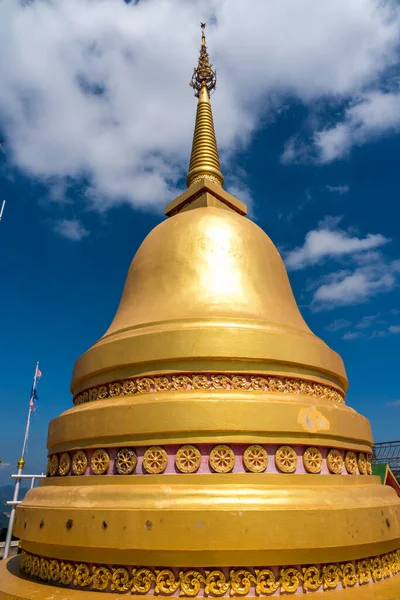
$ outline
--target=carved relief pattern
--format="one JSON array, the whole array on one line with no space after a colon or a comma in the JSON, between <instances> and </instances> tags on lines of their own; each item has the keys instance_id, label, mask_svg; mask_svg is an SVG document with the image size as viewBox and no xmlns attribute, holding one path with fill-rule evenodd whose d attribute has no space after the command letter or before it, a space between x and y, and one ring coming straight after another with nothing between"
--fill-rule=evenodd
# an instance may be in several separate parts
<instances>
[{"instance_id":1,"label":"carved relief pattern","mask_svg":"<svg viewBox=\"0 0 400 600\"><path fill-rule=\"evenodd\" d=\"M59 460L57 455L53 455L52 457L51 455L49 466L49 472L50 476L55 476L57 473L59 465Z\"/></svg>"},{"instance_id":2,"label":"carved relief pattern","mask_svg":"<svg viewBox=\"0 0 400 600\"><path fill-rule=\"evenodd\" d=\"M78 450L74 455L72 462L72 470L75 475L83 475L86 471L88 464L88 460L86 455L84 451L80 450Z\"/></svg>"},{"instance_id":3,"label":"carved relief pattern","mask_svg":"<svg viewBox=\"0 0 400 600\"><path fill-rule=\"evenodd\" d=\"M345 457L345 465L346 469L349 474L356 474L357 470L357 455L352 451L347 451Z\"/></svg>"},{"instance_id":4,"label":"carved relief pattern","mask_svg":"<svg viewBox=\"0 0 400 600\"><path fill-rule=\"evenodd\" d=\"M162 447L154 446L147 449L144 454L143 461L143 466L146 472L153 474L158 474L162 473L166 469L168 462L168 456L166 451Z\"/></svg>"},{"instance_id":5,"label":"carved relief pattern","mask_svg":"<svg viewBox=\"0 0 400 600\"><path fill-rule=\"evenodd\" d=\"M107 472L110 462L110 458L106 450L102 449L97 449L93 454L91 460L91 468L92 472L96 475L101 475Z\"/></svg>"},{"instance_id":6,"label":"carved relief pattern","mask_svg":"<svg viewBox=\"0 0 400 600\"><path fill-rule=\"evenodd\" d=\"M327 456L327 463L329 471L334 474L341 474L343 469L343 459L341 453L335 449L331 449Z\"/></svg>"},{"instance_id":7,"label":"carved relief pattern","mask_svg":"<svg viewBox=\"0 0 400 600\"><path fill-rule=\"evenodd\" d=\"M201 453L195 446L191 445L185 445L177 450L175 459L175 463L178 470L183 473L194 473L199 469L201 461Z\"/></svg>"},{"instance_id":8,"label":"carved relief pattern","mask_svg":"<svg viewBox=\"0 0 400 600\"><path fill-rule=\"evenodd\" d=\"M320 450L314 447L308 447L303 454L303 462L305 470L310 473L316 474L320 472L322 468L323 461L322 456Z\"/></svg>"},{"instance_id":9,"label":"carved relief pattern","mask_svg":"<svg viewBox=\"0 0 400 600\"><path fill-rule=\"evenodd\" d=\"M229 446L225 445L217 445L211 450L209 458L210 465L213 470L218 473L227 473L233 470L235 460L235 455L233 451Z\"/></svg>"},{"instance_id":10,"label":"carved relief pattern","mask_svg":"<svg viewBox=\"0 0 400 600\"><path fill-rule=\"evenodd\" d=\"M233 470L237 456L242 458L243 465L242 472L260 473L268 471L268 449L260 444L244 445L235 445L235 451L228 445L217 445L209 451L201 450L194 445L187 444L175 449L169 449L170 454L175 454L174 459L177 473L197 473L202 463L202 452L204 457L208 457L209 473L227 473ZM111 461L110 456L115 456L114 465L114 473L120 475L142 474L142 470L137 468L138 458L134 448L124 447L94 450L91 460L91 469L93 474L100 475L107 473ZM298 447L298 453L289 445L279 446L275 453L275 466L280 473L295 473L297 469L298 458L302 456L304 470L308 473L318 474L322 472L324 461L320 447ZM71 461L69 453L65 452L60 455L54 454L48 458L47 475L53 477L57 475L85 475L89 459L84 450L78 450ZM159 474L165 472L168 462L168 451L158 445L145 449L142 462L143 470L150 474ZM345 460L346 470L348 474L357 474L357 468L360 475L372 474L371 456L362 452L357 455L354 451L347 451ZM331 474L341 474L343 470L343 460L341 452L336 449L330 449L325 462ZM274 452L274 446L269 446L271 456Z\"/></svg>"},{"instance_id":11,"label":"carved relief pattern","mask_svg":"<svg viewBox=\"0 0 400 600\"><path fill-rule=\"evenodd\" d=\"M372 464L371 457L372 456L368 455L366 457L366 465L367 473L368 475L372 475Z\"/></svg>"},{"instance_id":12,"label":"carved relief pattern","mask_svg":"<svg viewBox=\"0 0 400 600\"><path fill-rule=\"evenodd\" d=\"M380 581L394 576L400 572L400 550L383 555L345 563L292 567L209 569L195 568L182 570L167 568L162 569L141 567L90 565L37 556L22 550L20 568L26 575L59 585L72 587L76 589L85 588L89 590L129 593L133 595L154 595L169 596L177 593L181 596L191 597L204 596L252 596L257 595L270 596L277 592L281 594L297 594L304 592L350 587Z\"/></svg>"},{"instance_id":13,"label":"carved relief pattern","mask_svg":"<svg viewBox=\"0 0 400 600\"><path fill-rule=\"evenodd\" d=\"M243 455L243 462L247 470L251 472L262 472L266 470L268 465L268 454L264 447L260 445L251 445L246 448Z\"/></svg>"},{"instance_id":14,"label":"carved relief pattern","mask_svg":"<svg viewBox=\"0 0 400 600\"><path fill-rule=\"evenodd\" d=\"M297 464L297 455L295 451L292 447L288 446L282 446L277 449L275 456L275 462L277 467L281 472L286 473L292 473L296 470Z\"/></svg>"},{"instance_id":15,"label":"carved relief pattern","mask_svg":"<svg viewBox=\"0 0 400 600\"><path fill-rule=\"evenodd\" d=\"M169 376L152 377L139 377L110 383L86 390L76 395L72 401L76 405L97 400L127 395L132 395L145 393L166 392L172 390L184 391L194 389L260 391L272 393L276 392L283 393L298 394L316 398L326 399L341 403L345 402L343 393L335 388L311 381L294 378L263 375L255 375L197 374L189 373Z\"/></svg>"},{"instance_id":16,"label":"carved relief pattern","mask_svg":"<svg viewBox=\"0 0 400 600\"><path fill-rule=\"evenodd\" d=\"M367 474L367 462L366 457L364 453L359 453L358 458L358 466L360 474L364 474L363 475Z\"/></svg>"},{"instance_id":17,"label":"carved relief pattern","mask_svg":"<svg viewBox=\"0 0 400 600\"><path fill-rule=\"evenodd\" d=\"M137 456L135 452L132 448L121 448L118 452L115 461L115 465L117 473L121 475L128 475L134 472L137 464Z\"/></svg>"},{"instance_id":18,"label":"carved relief pattern","mask_svg":"<svg viewBox=\"0 0 400 600\"><path fill-rule=\"evenodd\" d=\"M71 466L71 460L69 454L65 452L61 454L59 461L59 475L64 476L68 474L70 470Z\"/></svg>"}]
</instances>

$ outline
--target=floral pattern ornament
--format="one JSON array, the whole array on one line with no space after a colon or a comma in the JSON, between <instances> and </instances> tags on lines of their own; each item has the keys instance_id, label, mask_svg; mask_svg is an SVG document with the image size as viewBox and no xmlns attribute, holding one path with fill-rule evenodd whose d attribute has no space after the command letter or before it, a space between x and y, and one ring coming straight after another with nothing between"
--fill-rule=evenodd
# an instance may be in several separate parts
<instances>
[{"instance_id":1,"label":"floral pattern ornament","mask_svg":"<svg viewBox=\"0 0 400 600\"><path fill-rule=\"evenodd\" d=\"M179 570L169 568L159 569L155 568L101 565L78 563L37 556L22 550L20 568L27 576L36 578L70 588L129 593L133 595L153 595L170 596L174 594L188 597L221 596L263 596L297 594L304 592L350 587L374 582L397 575L400 571L400 550L379 556L343 563L291 567L255 568L207 569L191 568Z\"/></svg>"},{"instance_id":2,"label":"floral pattern ornament","mask_svg":"<svg viewBox=\"0 0 400 600\"><path fill-rule=\"evenodd\" d=\"M150 474L159 474L164 472L167 466L168 462L168 456L166 451L162 448L158 446L154 446L147 449L144 454L143 459L143 466L145 471Z\"/></svg>"},{"instance_id":3,"label":"floral pattern ornament","mask_svg":"<svg viewBox=\"0 0 400 600\"><path fill-rule=\"evenodd\" d=\"M321 472L323 459L320 450L314 447L309 447L304 451L303 458L303 463L305 470L309 473L316 474Z\"/></svg>"},{"instance_id":4,"label":"floral pattern ornament","mask_svg":"<svg viewBox=\"0 0 400 600\"><path fill-rule=\"evenodd\" d=\"M128 475L134 472L137 464L137 456L135 452L132 448L121 448L118 452L115 459L115 467L118 474L123 475Z\"/></svg>"},{"instance_id":5,"label":"floral pattern ornament","mask_svg":"<svg viewBox=\"0 0 400 600\"><path fill-rule=\"evenodd\" d=\"M256 473L263 472L267 469L268 463L268 456L267 452L263 446L259 445L250 445L245 449L243 456L243 462L245 467L248 471Z\"/></svg>"},{"instance_id":6,"label":"floral pattern ornament","mask_svg":"<svg viewBox=\"0 0 400 600\"><path fill-rule=\"evenodd\" d=\"M360 474L364 475L367 474L367 462L365 454L361 452L358 456L358 466Z\"/></svg>"},{"instance_id":7,"label":"floral pattern ornament","mask_svg":"<svg viewBox=\"0 0 400 600\"><path fill-rule=\"evenodd\" d=\"M372 475L373 471L372 470L372 465L371 456L369 455L367 455L366 460L366 465L367 473L368 475Z\"/></svg>"},{"instance_id":8,"label":"floral pattern ornament","mask_svg":"<svg viewBox=\"0 0 400 600\"><path fill-rule=\"evenodd\" d=\"M80 450L78 450L74 455L72 462L72 470L74 474L75 475L79 476L80 475L84 475L86 471L88 464L88 460L86 455L84 451Z\"/></svg>"},{"instance_id":9,"label":"floral pattern ornament","mask_svg":"<svg viewBox=\"0 0 400 600\"><path fill-rule=\"evenodd\" d=\"M50 476L52 476L56 475L59 467L59 461L58 456L57 454L53 454L50 458L49 467L49 472Z\"/></svg>"},{"instance_id":10,"label":"floral pattern ornament","mask_svg":"<svg viewBox=\"0 0 400 600\"><path fill-rule=\"evenodd\" d=\"M92 472L96 475L101 475L107 472L110 462L110 458L106 450L102 449L97 449L93 454L91 460L91 468Z\"/></svg>"},{"instance_id":11,"label":"floral pattern ornament","mask_svg":"<svg viewBox=\"0 0 400 600\"><path fill-rule=\"evenodd\" d=\"M276 466L281 472L286 473L291 473L295 472L297 465L297 455L295 451L292 447L288 446L281 446L276 450L275 457L275 462Z\"/></svg>"},{"instance_id":12,"label":"floral pattern ornament","mask_svg":"<svg viewBox=\"0 0 400 600\"><path fill-rule=\"evenodd\" d=\"M215 472L220 473L227 473L232 471L234 466L235 460L235 456L233 450L229 446L225 445L216 445L211 451L209 457L209 462L211 467Z\"/></svg>"},{"instance_id":13,"label":"floral pattern ornament","mask_svg":"<svg viewBox=\"0 0 400 600\"><path fill-rule=\"evenodd\" d=\"M61 476L64 476L68 474L70 470L71 466L71 460L70 455L66 452L65 452L61 454L59 461L59 467L58 471Z\"/></svg>"},{"instance_id":14,"label":"floral pattern ornament","mask_svg":"<svg viewBox=\"0 0 400 600\"><path fill-rule=\"evenodd\" d=\"M327 465L330 472L334 474L341 474L343 469L343 459L341 454L337 449L332 449L328 452L327 459Z\"/></svg>"},{"instance_id":15,"label":"floral pattern ornament","mask_svg":"<svg viewBox=\"0 0 400 600\"><path fill-rule=\"evenodd\" d=\"M345 457L345 466L348 473L353 475L357 473L357 458L356 454L352 451L347 451Z\"/></svg>"},{"instance_id":16,"label":"floral pattern ornament","mask_svg":"<svg viewBox=\"0 0 400 600\"><path fill-rule=\"evenodd\" d=\"M156 377L139 377L107 383L95 388L91 388L76 394L72 402L76 405L88 402L125 395L133 395L146 393L165 392L172 390L186 391L193 389L222 390L235 390L273 392L297 394L315 398L325 399L341 403L345 402L343 393L335 388L315 382L298 378L280 377L268 375L254 375L250 376L242 374L228 375L224 374L196 373L189 373L185 375L181 374Z\"/></svg>"},{"instance_id":17,"label":"floral pattern ornament","mask_svg":"<svg viewBox=\"0 0 400 600\"><path fill-rule=\"evenodd\" d=\"M178 449L175 459L175 464L177 469L182 473L195 473L199 469L201 461L201 453L195 446L191 445L184 445Z\"/></svg>"}]
</instances>

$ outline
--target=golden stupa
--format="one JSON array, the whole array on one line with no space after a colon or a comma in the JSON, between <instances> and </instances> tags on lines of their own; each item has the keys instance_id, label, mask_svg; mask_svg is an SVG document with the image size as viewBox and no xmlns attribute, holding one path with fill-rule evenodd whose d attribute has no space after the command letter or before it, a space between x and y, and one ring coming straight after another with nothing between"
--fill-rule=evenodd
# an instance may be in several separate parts
<instances>
[{"instance_id":1,"label":"golden stupa","mask_svg":"<svg viewBox=\"0 0 400 600\"><path fill-rule=\"evenodd\" d=\"M347 381L342 359L310 331L298 310L281 257L269 237L246 216L246 206L224 190L211 111L210 92L215 86L215 74L208 59L203 26L200 59L191 82L199 101L186 191L166 208L167 219L150 232L133 259L116 316L106 334L77 360L72 379L73 407L50 423L48 477L27 494L17 511L15 534L21 539L22 555L0 563L0 599L86 599L128 594L138 596L230 597L287 596L315 593L335 599L400 599L400 503L393 489L383 485L371 470L372 435L368 421L345 404Z\"/></svg>"}]
</instances>

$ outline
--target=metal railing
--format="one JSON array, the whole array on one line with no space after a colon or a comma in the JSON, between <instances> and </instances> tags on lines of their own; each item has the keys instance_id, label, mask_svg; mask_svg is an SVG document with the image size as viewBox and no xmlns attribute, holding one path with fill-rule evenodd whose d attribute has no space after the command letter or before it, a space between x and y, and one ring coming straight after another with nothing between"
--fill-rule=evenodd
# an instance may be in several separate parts
<instances>
[{"instance_id":1,"label":"metal railing","mask_svg":"<svg viewBox=\"0 0 400 600\"><path fill-rule=\"evenodd\" d=\"M12 474L11 478L15 479L15 485L13 498L11 501L7 501L6 504L11 507L9 522L7 532L4 548L3 559L6 559L8 556L11 544L12 538L12 533L14 524L15 516L15 511L17 506L23 500L19 500L20 485L22 479L30 479L31 481L30 489L34 488L35 480L47 477L44 474L38 475L23 474L22 472L23 464L21 469L19 464L18 473L16 474Z\"/></svg>"}]
</instances>

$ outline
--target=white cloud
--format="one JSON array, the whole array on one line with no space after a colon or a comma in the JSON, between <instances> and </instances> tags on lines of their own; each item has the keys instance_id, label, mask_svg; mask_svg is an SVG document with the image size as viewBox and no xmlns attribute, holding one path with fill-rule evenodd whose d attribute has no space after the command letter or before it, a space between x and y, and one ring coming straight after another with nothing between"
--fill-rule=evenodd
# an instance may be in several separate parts
<instances>
[{"instance_id":1,"label":"white cloud","mask_svg":"<svg viewBox=\"0 0 400 600\"><path fill-rule=\"evenodd\" d=\"M371 327L378 321L381 325L385 322L380 319L379 322L378 320L380 315L368 315L370 316L365 316L356 324L356 328L359 329L367 329Z\"/></svg>"},{"instance_id":2,"label":"white cloud","mask_svg":"<svg viewBox=\"0 0 400 600\"><path fill-rule=\"evenodd\" d=\"M329 331L334 332L335 332L348 327L351 325L351 321L349 321L345 319L337 319L330 324L325 328Z\"/></svg>"},{"instance_id":3,"label":"white cloud","mask_svg":"<svg viewBox=\"0 0 400 600\"><path fill-rule=\"evenodd\" d=\"M33 177L54 183L61 182L54 195L58 194L63 182L78 181L86 185L88 205L101 211L125 201L134 206L159 207L177 193L178 181L187 168L195 109L195 102L187 83L197 59L199 44L199 21L209 20L208 39L211 58L219 73L218 88L213 103L218 142L223 155L228 155L247 144L263 116L291 95L307 103L324 98L358 98L366 86L373 87L388 67L396 64L400 24L400 7L395 3L383 3L377 0L339 0L335 2L274 0L267 2L263 0L208 0L189 2L182 0L148 0L127 5L121 0L35 0L30 3L6 0L0 3L0 31L2 42L2 67L0 71L0 125L7 139L8 155L14 164ZM325 161L348 148L349 130L357 120L372 121L364 94L364 106L360 102L351 108L342 133L334 128L319 131L316 142Z\"/></svg>"},{"instance_id":4,"label":"white cloud","mask_svg":"<svg viewBox=\"0 0 400 600\"><path fill-rule=\"evenodd\" d=\"M389 332L393 334L400 334L400 325L393 325L389 327Z\"/></svg>"},{"instance_id":5,"label":"white cloud","mask_svg":"<svg viewBox=\"0 0 400 600\"><path fill-rule=\"evenodd\" d=\"M400 92L384 92L377 90L365 94L351 106L345 112L343 121L338 123L332 127L321 130L314 134L314 142L317 153L317 160L322 163L327 163L347 155L353 146L363 145L366 141L383 135L387 133L400 131Z\"/></svg>"},{"instance_id":6,"label":"white cloud","mask_svg":"<svg viewBox=\"0 0 400 600\"><path fill-rule=\"evenodd\" d=\"M358 338L362 335L361 334L360 332L348 332L342 336L342 339L347 340L353 340Z\"/></svg>"},{"instance_id":7,"label":"white cloud","mask_svg":"<svg viewBox=\"0 0 400 600\"><path fill-rule=\"evenodd\" d=\"M286 253L285 258L285 262L288 269L295 270L299 270L311 265L317 264L328 258L335 258L347 255L355 255L381 246L387 243L389 239L380 234L368 234L363 238L356 237L347 231L335 228L340 220L337 218L328 218L318 224L317 228L307 233L304 244Z\"/></svg>"},{"instance_id":8,"label":"white cloud","mask_svg":"<svg viewBox=\"0 0 400 600\"><path fill-rule=\"evenodd\" d=\"M0 470L7 469L11 466L10 463L2 462L0 464Z\"/></svg>"},{"instance_id":9,"label":"white cloud","mask_svg":"<svg viewBox=\"0 0 400 600\"><path fill-rule=\"evenodd\" d=\"M324 277L323 281L315 291L312 302L312 306L315 310L328 309L338 306L352 305L367 302L370 298L379 293L391 291L397 286L398 274L392 263L386 263L382 260L363 266L357 267L353 270L341 270L337 272L331 273Z\"/></svg>"},{"instance_id":10,"label":"white cloud","mask_svg":"<svg viewBox=\"0 0 400 600\"><path fill-rule=\"evenodd\" d=\"M62 219L54 224L54 231L66 238L72 241L79 241L90 234L88 232L80 221L76 219Z\"/></svg>"},{"instance_id":11,"label":"white cloud","mask_svg":"<svg viewBox=\"0 0 400 600\"><path fill-rule=\"evenodd\" d=\"M386 406L391 407L395 407L400 406L400 399L398 400L397 400L390 402L386 403Z\"/></svg>"},{"instance_id":12,"label":"white cloud","mask_svg":"<svg viewBox=\"0 0 400 600\"><path fill-rule=\"evenodd\" d=\"M326 189L330 192L333 193L337 193L341 196L346 193L349 192L350 187L346 184L347 185L340 185L334 186L330 185L326 185Z\"/></svg>"}]
</instances>

